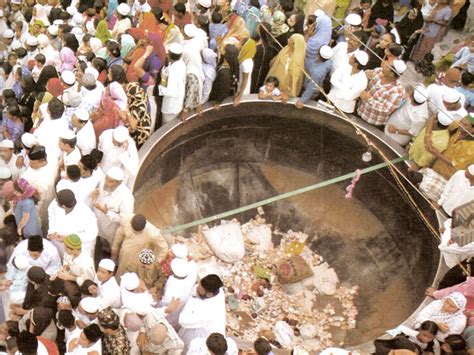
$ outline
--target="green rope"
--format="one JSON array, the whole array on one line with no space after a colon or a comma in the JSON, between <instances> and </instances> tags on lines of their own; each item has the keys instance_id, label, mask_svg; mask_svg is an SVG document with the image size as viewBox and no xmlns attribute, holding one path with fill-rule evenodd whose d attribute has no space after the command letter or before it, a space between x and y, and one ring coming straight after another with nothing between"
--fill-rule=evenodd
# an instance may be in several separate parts
<instances>
[{"instance_id":1,"label":"green rope","mask_svg":"<svg viewBox=\"0 0 474 355\"><path fill-rule=\"evenodd\" d=\"M350 179L357 175L355 171L347 174L321 182L301 188L266 199L232 210L194 221L189 223L167 228L161 231L165 234L172 233L179 231L225 218L244 212L278 201L285 199L330 185L346 180ZM387 162L385 162L360 170L361 175L384 168L391 164L396 164L407 159L407 157L400 157Z\"/></svg>"}]
</instances>

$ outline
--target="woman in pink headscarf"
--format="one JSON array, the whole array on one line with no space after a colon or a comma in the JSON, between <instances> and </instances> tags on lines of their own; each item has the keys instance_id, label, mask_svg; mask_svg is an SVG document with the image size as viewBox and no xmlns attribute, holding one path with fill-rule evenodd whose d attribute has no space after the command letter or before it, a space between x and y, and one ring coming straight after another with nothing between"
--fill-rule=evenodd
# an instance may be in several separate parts
<instances>
[{"instance_id":1,"label":"woman in pink headscarf","mask_svg":"<svg viewBox=\"0 0 474 355\"><path fill-rule=\"evenodd\" d=\"M17 225L17 229L18 235L27 238L34 235L41 235L42 233L41 225L36 205L37 199L36 189L26 180L22 178L14 182L14 214Z\"/></svg>"},{"instance_id":2,"label":"woman in pink headscarf","mask_svg":"<svg viewBox=\"0 0 474 355\"><path fill-rule=\"evenodd\" d=\"M60 57L61 61L60 72L64 71L65 70L74 70L75 67L77 63L77 59L72 49L68 47L63 47L60 52Z\"/></svg>"}]
</instances>

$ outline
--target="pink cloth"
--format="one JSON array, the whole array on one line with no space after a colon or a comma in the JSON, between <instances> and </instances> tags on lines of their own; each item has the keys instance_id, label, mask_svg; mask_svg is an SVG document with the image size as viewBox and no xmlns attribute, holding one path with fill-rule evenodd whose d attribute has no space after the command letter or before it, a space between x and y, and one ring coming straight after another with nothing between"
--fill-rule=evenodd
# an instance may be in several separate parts
<instances>
[{"instance_id":1,"label":"pink cloth","mask_svg":"<svg viewBox=\"0 0 474 355\"><path fill-rule=\"evenodd\" d=\"M60 72L64 71L65 70L70 70L70 71L74 70L75 66L77 62L77 59L73 51L69 47L65 47L61 49L60 54L61 64L60 68Z\"/></svg>"},{"instance_id":2,"label":"pink cloth","mask_svg":"<svg viewBox=\"0 0 474 355\"><path fill-rule=\"evenodd\" d=\"M128 101L127 96L123 88L117 81L110 83L108 87L110 96L118 107L123 111L126 110Z\"/></svg>"},{"instance_id":3,"label":"pink cloth","mask_svg":"<svg viewBox=\"0 0 474 355\"><path fill-rule=\"evenodd\" d=\"M439 300L445 297L454 292L459 292L465 296L467 300L466 311L474 310L474 277L468 277L465 282L446 288L439 290L435 291L433 295L436 300ZM474 317L468 317L468 325L474 325Z\"/></svg>"}]
</instances>

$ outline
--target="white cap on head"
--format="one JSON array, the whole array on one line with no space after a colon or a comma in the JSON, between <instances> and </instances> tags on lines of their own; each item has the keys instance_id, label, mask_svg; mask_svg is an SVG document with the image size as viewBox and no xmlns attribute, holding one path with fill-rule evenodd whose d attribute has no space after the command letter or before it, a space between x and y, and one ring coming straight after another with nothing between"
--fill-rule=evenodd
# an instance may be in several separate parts
<instances>
[{"instance_id":1,"label":"white cap on head","mask_svg":"<svg viewBox=\"0 0 474 355\"><path fill-rule=\"evenodd\" d=\"M187 36L191 38L195 37L197 34L198 28L193 24L186 24L184 27L184 32L186 35Z\"/></svg>"},{"instance_id":2,"label":"white cap on head","mask_svg":"<svg viewBox=\"0 0 474 355\"><path fill-rule=\"evenodd\" d=\"M125 177L124 171L121 168L117 167L113 167L108 170L106 175L110 178L117 181L123 181L123 180Z\"/></svg>"},{"instance_id":3,"label":"white cap on head","mask_svg":"<svg viewBox=\"0 0 474 355\"><path fill-rule=\"evenodd\" d=\"M57 26L65 24L63 23L65 22L61 19L56 19L55 21L54 19L53 25L57 25Z\"/></svg>"},{"instance_id":4,"label":"white cap on head","mask_svg":"<svg viewBox=\"0 0 474 355\"><path fill-rule=\"evenodd\" d=\"M26 44L30 46L37 46L38 44L38 40L35 36L29 35L31 36L28 36L26 40Z\"/></svg>"},{"instance_id":5,"label":"white cap on head","mask_svg":"<svg viewBox=\"0 0 474 355\"><path fill-rule=\"evenodd\" d=\"M360 50L356 50L354 54L355 58L357 62L364 66L368 63L369 58L368 54L364 51Z\"/></svg>"},{"instance_id":6,"label":"white cap on head","mask_svg":"<svg viewBox=\"0 0 474 355\"><path fill-rule=\"evenodd\" d=\"M82 97L80 93L71 91L72 92L66 92L61 95L61 100L64 104L65 105L69 107L77 107L81 104L82 100Z\"/></svg>"},{"instance_id":7,"label":"white cap on head","mask_svg":"<svg viewBox=\"0 0 474 355\"><path fill-rule=\"evenodd\" d=\"M393 65L394 68L396 72L400 75L401 75L405 72L407 68L406 63L402 60L394 60Z\"/></svg>"},{"instance_id":8,"label":"white cap on head","mask_svg":"<svg viewBox=\"0 0 474 355\"><path fill-rule=\"evenodd\" d=\"M21 0L11 0L11 4L20 5L21 4Z\"/></svg>"},{"instance_id":9,"label":"white cap on head","mask_svg":"<svg viewBox=\"0 0 474 355\"><path fill-rule=\"evenodd\" d=\"M125 16L129 15L130 11L131 11L130 6L125 3L121 3L117 8L117 12L123 16Z\"/></svg>"},{"instance_id":10,"label":"white cap on head","mask_svg":"<svg viewBox=\"0 0 474 355\"><path fill-rule=\"evenodd\" d=\"M7 38L9 39L14 37L15 33L11 29L7 29L7 30L3 32L3 38Z\"/></svg>"},{"instance_id":11,"label":"white cap on head","mask_svg":"<svg viewBox=\"0 0 474 355\"><path fill-rule=\"evenodd\" d=\"M183 51L183 48L181 44L177 43L172 43L168 45L168 51L174 54L181 55Z\"/></svg>"},{"instance_id":12,"label":"white cap on head","mask_svg":"<svg viewBox=\"0 0 474 355\"><path fill-rule=\"evenodd\" d=\"M316 9L314 13L314 16L319 17L323 16L324 14L325 16L325 12L321 9Z\"/></svg>"},{"instance_id":13,"label":"white cap on head","mask_svg":"<svg viewBox=\"0 0 474 355\"><path fill-rule=\"evenodd\" d=\"M44 34L42 33L37 36L38 44L41 48L45 48L49 43L49 38Z\"/></svg>"},{"instance_id":14,"label":"white cap on head","mask_svg":"<svg viewBox=\"0 0 474 355\"><path fill-rule=\"evenodd\" d=\"M30 133L26 132L28 133L24 133L21 137L21 141L24 146L28 148L30 148L37 144L37 141L34 135Z\"/></svg>"},{"instance_id":15,"label":"white cap on head","mask_svg":"<svg viewBox=\"0 0 474 355\"><path fill-rule=\"evenodd\" d=\"M467 172L468 170L469 174L474 175L474 164L469 165L467 168Z\"/></svg>"},{"instance_id":16,"label":"white cap on head","mask_svg":"<svg viewBox=\"0 0 474 355\"><path fill-rule=\"evenodd\" d=\"M67 140L71 140L75 138L76 138L75 132L69 129L65 129L67 130L63 130L59 135L60 138L63 139Z\"/></svg>"},{"instance_id":17,"label":"white cap on head","mask_svg":"<svg viewBox=\"0 0 474 355\"><path fill-rule=\"evenodd\" d=\"M0 142L0 148L6 148L13 149L14 147L14 142L8 139L5 139Z\"/></svg>"},{"instance_id":18,"label":"white cap on head","mask_svg":"<svg viewBox=\"0 0 474 355\"><path fill-rule=\"evenodd\" d=\"M113 260L109 259L102 259L99 263L99 268L102 268L111 272L114 272L115 268L115 264Z\"/></svg>"},{"instance_id":19,"label":"white cap on head","mask_svg":"<svg viewBox=\"0 0 474 355\"><path fill-rule=\"evenodd\" d=\"M84 108L81 107L76 110L75 110L73 114L81 121L88 121L90 117L90 115L88 111Z\"/></svg>"},{"instance_id":20,"label":"white cap on head","mask_svg":"<svg viewBox=\"0 0 474 355\"><path fill-rule=\"evenodd\" d=\"M4 166L3 166L1 167L0 168L0 179L4 180L5 179L10 179L12 178L12 174L10 169L8 167Z\"/></svg>"},{"instance_id":21,"label":"white cap on head","mask_svg":"<svg viewBox=\"0 0 474 355\"><path fill-rule=\"evenodd\" d=\"M121 277L121 284L126 290L131 291L132 291L138 287L140 283L140 280L136 273L132 272L124 273Z\"/></svg>"},{"instance_id":22,"label":"white cap on head","mask_svg":"<svg viewBox=\"0 0 474 355\"><path fill-rule=\"evenodd\" d=\"M95 80L97 80L99 76L99 72L95 68L91 67L87 67L84 72L85 73L92 74L94 76Z\"/></svg>"},{"instance_id":23,"label":"white cap on head","mask_svg":"<svg viewBox=\"0 0 474 355\"><path fill-rule=\"evenodd\" d=\"M210 0L198 0L198 4L205 8L210 8L212 4L212 1Z\"/></svg>"},{"instance_id":24,"label":"white cap on head","mask_svg":"<svg viewBox=\"0 0 474 355\"><path fill-rule=\"evenodd\" d=\"M320 56L324 59L328 60L329 58L330 60L333 55L333 50L330 46L326 45L324 45L320 47L319 52Z\"/></svg>"},{"instance_id":25,"label":"white cap on head","mask_svg":"<svg viewBox=\"0 0 474 355\"><path fill-rule=\"evenodd\" d=\"M437 116L439 123L445 126L449 126L453 121L453 119L452 115L448 112L441 110L440 109Z\"/></svg>"},{"instance_id":26,"label":"white cap on head","mask_svg":"<svg viewBox=\"0 0 474 355\"><path fill-rule=\"evenodd\" d=\"M93 314L99 312L100 302L97 298L93 297L85 297L80 301L80 305L83 310L88 313Z\"/></svg>"},{"instance_id":27,"label":"white cap on head","mask_svg":"<svg viewBox=\"0 0 474 355\"><path fill-rule=\"evenodd\" d=\"M48 27L48 31L51 35L56 36L58 35L58 25L52 25Z\"/></svg>"},{"instance_id":28,"label":"white cap on head","mask_svg":"<svg viewBox=\"0 0 474 355\"><path fill-rule=\"evenodd\" d=\"M416 85L413 94L414 101L415 100L418 104L422 104L426 102L428 96L428 92L426 88L422 85Z\"/></svg>"},{"instance_id":29,"label":"white cap on head","mask_svg":"<svg viewBox=\"0 0 474 355\"><path fill-rule=\"evenodd\" d=\"M66 9L66 12L70 14L72 16L74 16L77 12L78 14L78 9L76 7L72 6L68 6Z\"/></svg>"},{"instance_id":30,"label":"white cap on head","mask_svg":"<svg viewBox=\"0 0 474 355\"><path fill-rule=\"evenodd\" d=\"M73 20L76 25L83 25L85 21L85 20L82 14L78 12L73 15Z\"/></svg>"},{"instance_id":31,"label":"white cap on head","mask_svg":"<svg viewBox=\"0 0 474 355\"><path fill-rule=\"evenodd\" d=\"M30 263L28 257L25 255L17 255L14 259L14 264L18 270L25 271L30 267Z\"/></svg>"},{"instance_id":32,"label":"white cap on head","mask_svg":"<svg viewBox=\"0 0 474 355\"><path fill-rule=\"evenodd\" d=\"M119 126L113 130L113 138L116 142L121 143L123 143L130 137L128 129L124 126Z\"/></svg>"},{"instance_id":33,"label":"white cap on head","mask_svg":"<svg viewBox=\"0 0 474 355\"><path fill-rule=\"evenodd\" d=\"M180 258L184 259L187 258L188 254L188 248L183 244L174 244L171 248L172 253L174 254L176 258Z\"/></svg>"},{"instance_id":34,"label":"white cap on head","mask_svg":"<svg viewBox=\"0 0 474 355\"><path fill-rule=\"evenodd\" d=\"M189 263L186 259L180 258L174 258L171 262L170 266L172 271L174 275L180 278L184 278L188 276L190 270Z\"/></svg>"},{"instance_id":35,"label":"white cap on head","mask_svg":"<svg viewBox=\"0 0 474 355\"><path fill-rule=\"evenodd\" d=\"M76 78L74 73L72 71L68 70L64 70L61 74L61 80L65 83L69 85L74 85L75 81L76 83Z\"/></svg>"},{"instance_id":36,"label":"white cap on head","mask_svg":"<svg viewBox=\"0 0 474 355\"><path fill-rule=\"evenodd\" d=\"M443 101L444 101L451 104L459 102L459 101L461 98L461 94L455 89L451 88L447 88L442 97Z\"/></svg>"},{"instance_id":37,"label":"white cap on head","mask_svg":"<svg viewBox=\"0 0 474 355\"><path fill-rule=\"evenodd\" d=\"M353 13L352 13L347 16L346 16L345 20L346 24L353 26L360 26L362 23L362 19L360 15Z\"/></svg>"}]
</instances>

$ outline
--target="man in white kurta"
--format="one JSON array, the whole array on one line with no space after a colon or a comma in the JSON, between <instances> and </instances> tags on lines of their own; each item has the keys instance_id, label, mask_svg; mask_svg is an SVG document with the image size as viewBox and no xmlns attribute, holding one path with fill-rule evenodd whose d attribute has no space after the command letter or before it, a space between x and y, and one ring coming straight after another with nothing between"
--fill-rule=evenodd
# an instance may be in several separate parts
<instances>
[{"instance_id":1,"label":"man in white kurta","mask_svg":"<svg viewBox=\"0 0 474 355\"><path fill-rule=\"evenodd\" d=\"M431 112L436 113L440 110L447 110L447 109L444 103L443 96L448 92L456 87L460 81L461 77L461 71L457 68L451 68L446 71L444 76L441 80L440 84L436 83L432 84L427 87L429 99L429 107ZM460 103L462 107L464 107L465 101L465 96L461 94L460 97Z\"/></svg>"},{"instance_id":2,"label":"man in white kurta","mask_svg":"<svg viewBox=\"0 0 474 355\"><path fill-rule=\"evenodd\" d=\"M74 194L71 190L67 190L58 191L56 199L52 201L48 209L49 225L48 238L51 239L58 249L60 253L64 254L64 247L63 240L67 235L75 234L79 236L82 242L82 250L93 258L96 239L98 234L97 220L95 215L88 206L81 202L76 201Z\"/></svg>"},{"instance_id":3,"label":"man in white kurta","mask_svg":"<svg viewBox=\"0 0 474 355\"><path fill-rule=\"evenodd\" d=\"M336 69L331 76L331 84L332 86L328 96L332 103L342 111L348 113L354 113L356 102L362 92L366 89L368 81L364 71L362 70L368 61L368 57L367 53L359 50L357 50L354 55L350 57L348 65L343 65Z\"/></svg>"},{"instance_id":4,"label":"man in white kurta","mask_svg":"<svg viewBox=\"0 0 474 355\"><path fill-rule=\"evenodd\" d=\"M197 338L192 341L185 355L211 355L217 353L219 350L219 353L225 353L225 355L236 355L239 353L237 345L234 340L229 337L225 337L221 334L215 333L206 338ZM222 350L227 349L225 352Z\"/></svg>"},{"instance_id":5,"label":"man in white kurta","mask_svg":"<svg viewBox=\"0 0 474 355\"><path fill-rule=\"evenodd\" d=\"M474 200L474 164L472 164L465 170L460 170L451 176L447 183L438 203L449 216L452 216L453 211L458 207Z\"/></svg>"},{"instance_id":6,"label":"man in white kurta","mask_svg":"<svg viewBox=\"0 0 474 355\"><path fill-rule=\"evenodd\" d=\"M0 167L5 167L9 169L11 174L12 179L16 180L19 176L19 170L16 164L17 157L14 153L14 144L11 140L5 139L0 142Z\"/></svg>"},{"instance_id":7,"label":"man in white kurta","mask_svg":"<svg viewBox=\"0 0 474 355\"><path fill-rule=\"evenodd\" d=\"M114 129L110 129L105 131L100 135L99 140L98 149L103 152L103 157L101 163L102 170L106 172L113 167L119 167L125 172L124 183L128 184L138 172L139 159L135 143L130 136L127 127L121 126Z\"/></svg>"},{"instance_id":8,"label":"man in white kurta","mask_svg":"<svg viewBox=\"0 0 474 355\"><path fill-rule=\"evenodd\" d=\"M99 263L98 268L95 279L97 286L97 294L95 295L100 301L99 311L108 307L115 308L121 308L121 291L116 279L114 276L115 267L115 263L110 259L102 259Z\"/></svg>"},{"instance_id":9,"label":"man in white kurta","mask_svg":"<svg viewBox=\"0 0 474 355\"><path fill-rule=\"evenodd\" d=\"M179 316L179 324L181 327L179 335L187 347L195 338L206 338L212 333L216 332L225 335L226 319L225 296L223 288L223 283L217 275L211 274L203 278L193 291L192 295L186 303Z\"/></svg>"},{"instance_id":10,"label":"man in white kurta","mask_svg":"<svg viewBox=\"0 0 474 355\"><path fill-rule=\"evenodd\" d=\"M96 148L96 137L92 122L89 120L90 118L89 112L83 108L79 108L73 113L71 121L73 126L75 130L77 143L76 144L77 148L79 149L82 155L90 154L91 151Z\"/></svg>"},{"instance_id":11,"label":"man in white kurta","mask_svg":"<svg viewBox=\"0 0 474 355\"><path fill-rule=\"evenodd\" d=\"M94 203L94 212L97 218L99 230L99 235L105 238L112 245L118 228L123 219L128 218L133 212L134 202L134 198L129 188L123 182L125 175L122 169L114 167L108 170L104 181L95 193L97 196Z\"/></svg>"},{"instance_id":12,"label":"man in white kurta","mask_svg":"<svg viewBox=\"0 0 474 355\"><path fill-rule=\"evenodd\" d=\"M7 264L7 269L13 268L12 261L15 257L21 255L26 256L31 266L37 266L43 268L48 275L53 275L57 273L61 267L61 261L56 247L49 241L39 236L32 236L27 239L22 241L15 247L11 256Z\"/></svg>"},{"instance_id":13,"label":"man in white kurta","mask_svg":"<svg viewBox=\"0 0 474 355\"><path fill-rule=\"evenodd\" d=\"M95 275L94 260L88 253L82 250L82 243L80 238L76 235L69 235L64 240L65 252L63 260L63 268L58 272L57 277L63 280L75 282L79 286L81 286L85 280L93 280Z\"/></svg>"}]
</instances>

